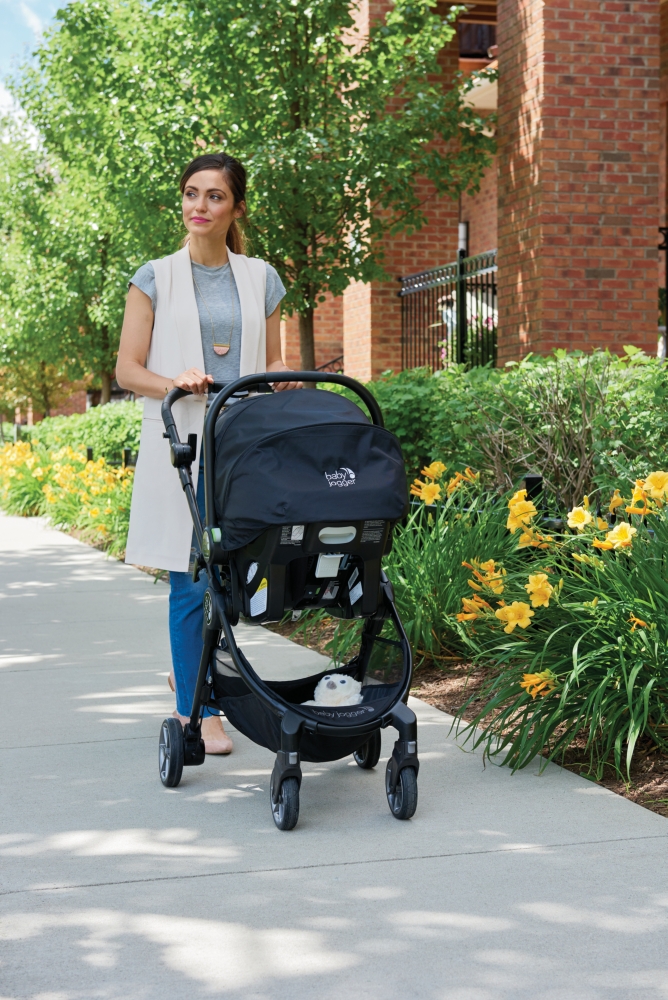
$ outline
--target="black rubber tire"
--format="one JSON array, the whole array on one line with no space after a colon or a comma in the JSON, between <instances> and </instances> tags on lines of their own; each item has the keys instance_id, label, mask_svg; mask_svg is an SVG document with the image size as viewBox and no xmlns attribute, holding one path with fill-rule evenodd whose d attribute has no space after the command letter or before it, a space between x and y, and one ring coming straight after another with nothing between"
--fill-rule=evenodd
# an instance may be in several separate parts
<instances>
[{"instance_id":1,"label":"black rubber tire","mask_svg":"<svg viewBox=\"0 0 668 1000\"><path fill-rule=\"evenodd\" d=\"M161 780L164 786L172 788L178 786L181 779L184 763L184 743L183 728L181 722L172 716L164 720L161 728L159 750L159 771Z\"/></svg>"},{"instance_id":2,"label":"black rubber tire","mask_svg":"<svg viewBox=\"0 0 668 1000\"><path fill-rule=\"evenodd\" d=\"M354 760L361 769L371 769L376 767L381 756L382 743L380 730L376 730L364 745L354 752Z\"/></svg>"},{"instance_id":3,"label":"black rubber tire","mask_svg":"<svg viewBox=\"0 0 668 1000\"><path fill-rule=\"evenodd\" d=\"M389 760L386 771L386 791L388 804L392 813L397 819L404 820L410 819L415 813L417 807L418 793L417 775L415 769L410 766L403 768L400 772L395 792L390 791L391 762Z\"/></svg>"},{"instance_id":4,"label":"black rubber tire","mask_svg":"<svg viewBox=\"0 0 668 1000\"><path fill-rule=\"evenodd\" d=\"M299 816L299 783L296 777L287 777L281 784L278 796L278 802L271 802L274 821L278 829L286 831L291 830L296 826Z\"/></svg>"}]
</instances>

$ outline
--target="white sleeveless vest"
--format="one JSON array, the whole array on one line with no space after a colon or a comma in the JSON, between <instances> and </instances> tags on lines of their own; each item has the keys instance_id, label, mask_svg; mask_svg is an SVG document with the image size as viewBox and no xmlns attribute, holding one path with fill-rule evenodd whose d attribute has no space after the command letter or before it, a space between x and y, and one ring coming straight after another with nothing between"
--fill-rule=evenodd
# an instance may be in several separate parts
<instances>
[{"instance_id":1,"label":"white sleeveless vest","mask_svg":"<svg viewBox=\"0 0 668 1000\"><path fill-rule=\"evenodd\" d=\"M186 572L188 568L193 525L177 471L171 465L169 443L163 436L164 427L161 416L162 400L146 398L132 499L129 530L125 562L166 570ZM146 366L148 370L170 379L193 367L204 369L199 317L194 290L189 249L188 245L175 254L153 261L157 295L154 326ZM265 263L261 260L227 251L240 300L242 321L240 376L266 371ZM197 433L197 458L191 470L196 489L206 399L191 396L176 402L173 411L181 440L185 441L189 433Z\"/></svg>"}]
</instances>

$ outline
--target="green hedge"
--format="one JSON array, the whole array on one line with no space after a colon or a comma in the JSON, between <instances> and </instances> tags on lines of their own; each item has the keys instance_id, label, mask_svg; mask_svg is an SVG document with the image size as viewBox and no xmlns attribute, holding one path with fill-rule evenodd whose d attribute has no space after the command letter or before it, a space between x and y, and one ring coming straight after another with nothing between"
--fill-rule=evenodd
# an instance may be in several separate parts
<instances>
[{"instance_id":1,"label":"green hedge","mask_svg":"<svg viewBox=\"0 0 668 1000\"><path fill-rule=\"evenodd\" d=\"M69 445L75 448L92 448L95 459L102 457L110 461L121 460L123 449L129 448L134 454L138 450L143 409L140 403L122 402L90 408L86 413L44 419L31 430L30 437L32 443L50 451Z\"/></svg>"},{"instance_id":2,"label":"green hedge","mask_svg":"<svg viewBox=\"0 0 668 1000\"><path fill-rule=\"evenodd\" d=\"M425 368L387 374L368 386L381 404L387 427L400 438L410 478L432 459L444 460L451 472L469 465L483 473L484 480L502 490L511 488L528 472L540 472L565 504L579 502L583 494L597 488L606 490L668 466L668 367L630 347L621 358L602 351L590 353L557 351L552 357L533 357L497 369L456 367L434 373Z\"/></svg>"}]
</instances>

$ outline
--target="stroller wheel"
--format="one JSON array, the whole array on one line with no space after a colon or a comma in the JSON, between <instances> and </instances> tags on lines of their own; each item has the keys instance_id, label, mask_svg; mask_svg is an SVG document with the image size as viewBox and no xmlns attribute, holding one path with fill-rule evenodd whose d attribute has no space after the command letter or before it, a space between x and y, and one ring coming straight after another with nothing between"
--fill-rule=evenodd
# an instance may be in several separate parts
<instances>
[{"instance_id":1,"label":"stroller wheel","mask_svg":"<svg viewBox=\"0 0 668 1000\"><path fill-rule=\"evenodd\" d=\"M276 801L272 801L272 811L275 824L281 830L291 830L296 826L299 816L299 783L296 777L286 777L281 784Z\"/></svg>"},{"instance_id":2,"label":"stroller wheel","mask_svg":"<svg viewBox=\"0 0 668 1000\"><path fill-rule=\"evenodd\" d=\"M365 769L373 769L378 763L381 752L381 735L380 730L376 730L372 735L368 741L354 752L354 759L360 768Z\"/></svg>"},{"instance_id":3,"label":"stroller wheel","mask_svg":"<svg viewBox=\"0 0 668 1000\"><path fill-rule=\"evenodd\" d=\"M159 748L159 772L162 783L167 787L176 787L181 779L184 763L184 744L183 729L180 721L172 716L164 720L161 728Z\"/></svg>"},{"instance_id":4,"label":"stroller wheel","mask_svg":"<svg viewBox=\"0 0 668 1000\"><path fill-rule=\"evenodd\" d=\"M403 820L410 819L416 811L418 794L417 777L415 768L409 766L402 769L399 774L395 790L393 794L390 787L391 765L391 760L387 764L386 777L386 791L388 803L392 814L397 818Z\"/></svg>"}]
</instances>

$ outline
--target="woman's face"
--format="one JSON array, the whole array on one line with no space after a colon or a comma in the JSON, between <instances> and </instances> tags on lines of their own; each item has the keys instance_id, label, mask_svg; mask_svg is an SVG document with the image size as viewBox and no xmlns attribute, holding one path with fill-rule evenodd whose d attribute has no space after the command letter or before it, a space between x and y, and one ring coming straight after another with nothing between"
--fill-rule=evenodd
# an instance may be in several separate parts
<instances>
[{"instance_id":1,"label":"woman's face","mask_svg":"<svg viewBox=\"0 0 668 1000\"><path fill-rule=\"evenodd\" d=\"M245 210L245 202L240 202L235 205L232 192L226 181L224 173L219 170L212 169L200 171L191 176L184 190L182 204L184 224L191 235L203 235L223 240L233 220L241 217Z\"/></svg>"}]
</instances>

